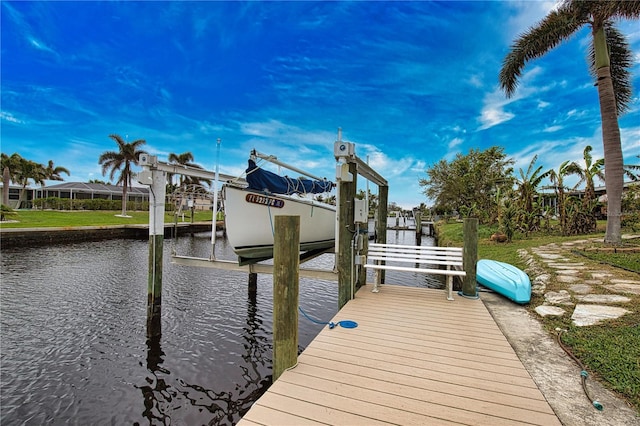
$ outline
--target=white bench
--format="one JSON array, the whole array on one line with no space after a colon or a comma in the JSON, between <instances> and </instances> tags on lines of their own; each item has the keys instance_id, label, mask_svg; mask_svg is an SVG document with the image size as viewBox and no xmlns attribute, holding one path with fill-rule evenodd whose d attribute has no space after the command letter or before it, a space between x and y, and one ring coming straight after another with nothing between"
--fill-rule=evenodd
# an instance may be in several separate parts
<instances>
[{"instance_id":1,"label":"white bench","mask_svg":"<svg viewBox=\"0 0 640 426\"><path fill-rule=\"evenodd\" d=\"M375 278L373 292L379 292L378 286L380 282L379 270L389 270L443 275L447 275L448 300L453 300L452 289L454 276L464 277L466 273L463 269L463 252L461 247L414 246L390 244L370 243L368 249L367 262L363 267L375 270ZM386 262L411 264L415 266L406 266L390 265ZM441 269L443 265L447 269ZM426 265L432 267L422 267Z\"/></svg>"}]
</instances>

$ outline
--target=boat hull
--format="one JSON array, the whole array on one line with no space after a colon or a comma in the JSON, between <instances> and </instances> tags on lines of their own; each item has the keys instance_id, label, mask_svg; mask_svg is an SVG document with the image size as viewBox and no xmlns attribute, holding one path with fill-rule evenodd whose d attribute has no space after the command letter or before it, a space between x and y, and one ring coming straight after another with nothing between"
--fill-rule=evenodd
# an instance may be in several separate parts
<instances>
[{"instance_id":1,"label":"boat hull","mask_svg":"<svg viewBox=\"0 0 640 426\"><path fill-rule=\"evenodd\" d=\"M225 213L225 226L228 240L234 251L240 258L251 259L261 259L273 257L274 230L275 215L300 216L300 251L324 249L335 246L335 228L336 214L334 206L306 199L274 194L268 194L258 191L226 185L223 192Z\"/></svg>"},{"instance_id":2,"label":"boat hull","mask_svg":"<svg viewBox=\"0 0 640 426\"><path fill-rule=\"evenodd\" d=\"M531 294L531 285L530 280L526 273L514 266L506 263L487 259L482 259L477 262L476 274L477 282L482 285L502 295L519 304L525 304L530 302Z\"/></svg>"}]
</instances>

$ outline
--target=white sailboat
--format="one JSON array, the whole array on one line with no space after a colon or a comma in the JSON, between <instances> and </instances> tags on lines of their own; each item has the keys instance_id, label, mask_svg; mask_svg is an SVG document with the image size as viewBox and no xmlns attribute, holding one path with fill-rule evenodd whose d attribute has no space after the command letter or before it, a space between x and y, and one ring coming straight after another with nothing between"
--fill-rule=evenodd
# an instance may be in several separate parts
<instances>
[{"instance_id":1,"label":"white sailboat","mask_svg":"<svg viewBox=\"0 0 640 426\"><path fill-rule=\"evenodd\" d=\"M273 158L253 152L250 160L246 178L247 185L228 183L224 185L222 194L224 201L226 231L228 240L234 251L239 257L240 263L250 263L273 257L274 231L274 223L276 215L300 216L300 252L325 250L335 247L335 233L336 207L304 196L307 194L327 192L335 185L324 179L320 179L280 162L278 164L309 176L316 180L284 177L257 167L254 161L255 156L275 162Z\"/></svg>"}]
</instances>

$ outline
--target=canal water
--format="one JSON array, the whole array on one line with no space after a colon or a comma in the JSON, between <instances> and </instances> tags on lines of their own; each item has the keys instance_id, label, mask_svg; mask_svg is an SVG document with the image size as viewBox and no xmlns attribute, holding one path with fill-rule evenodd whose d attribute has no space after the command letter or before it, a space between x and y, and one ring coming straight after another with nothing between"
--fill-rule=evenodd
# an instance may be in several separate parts
<instances>
[{"instance_id":1,"label":"canal water","mask_svg":"<svg viewBox=\"0 0 640 426\"><path fill-rule=\"evenodd\" d=\"M271 383L272 279L271 275L259 275L256 293L248 292L248 274L171 264L171 253L208 258L211 248L210 234L197 234L192 237L165 240L162 301L162 334L159 338L147 339L146 324L148 245L146 240L115 240L3 250L0 262L1 349L0 418L3 425L85 424L140 425L212 425L236 423ZM309 316L319 321L329 321L337 311L337 283L300 279L300 305ZM434 276L388 272L386 282L403 285L443 288L442 280ZM299 350L304 349L323 327L301 316L299 323ZM388 243L415 244L415 231L388 231ZM216 258L235 259L225 239L216 243ZM310 262L309 267L333 268L333 255L324 255ZM433 245L432 238L422 238L422 245Z\"/></svg>"}]
</instances>

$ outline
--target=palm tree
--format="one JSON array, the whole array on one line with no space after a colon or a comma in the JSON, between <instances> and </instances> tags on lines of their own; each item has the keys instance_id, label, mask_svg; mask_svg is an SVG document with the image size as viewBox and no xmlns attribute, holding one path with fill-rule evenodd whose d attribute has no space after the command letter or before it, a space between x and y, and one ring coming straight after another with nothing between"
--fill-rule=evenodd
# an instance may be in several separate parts
<instances>
[{"instance_id":1,"label":"palm tree","mask_svg":"<svg viewBox=\"0 0 640 426\"><path fill-rule=\"evenodd\" d=\"M15 153L10 156L4 153L1 153L0 164L3 174L3 193L2 204L8 206L9 206L9 187L11 181L16 181L16 172L22 159L22 158L19 154Z\"/></svg>"},{"instance_id":2,"label":"palm tree","mask_svg":"<svg viewBox=\"0 0 640 426\"><path fill-rule=\"evenodd\" d=\"M569 160L562 162L557 171L552 169L548 177L551 180L552 186L556 195L560 227L563 233L566 233L566 221L567 216L566 207L566 200L567 196L565 190L568 189L564 184L564 177L574 174L578 171L579 167L575 162L571 162Z\"/></svg>"},{"instance_id":3,"label":"palm tree","mask_svg":"<svg viewBox=\"0 0 640 426\"><path fill-rule=\"evenodd\" d=\"M527 227L527 231L533 230L539 220L540 212L540 206L535 202L535 198L538 193L537 189L540 185L542 181L550 175L552 171L548 170L542 173L543 166L538 166L534 171L533 169L537 159L537 154L532 159L525 174L521 168L519 169L520 179L516 179L516 183L518 187L520 206L524 214L525 220Z\"/></svg>"},{"instance_id":4,"label":"palm tree","mask_svg":"<svg viewBox=\"0 0 640 426\"><path fill-rule=\"evenodd\" d=\"M42 173L45 180L61 181L65 180L60 176L61 173L65 173L70 176L69 170L64 167L60 166L54 166L53 160L49 160L46 167L42 166ZM44 190L45 184L44 180L40 183L42 191L42 194L44 194ZM43 206L44 209L44 203Z\"/></svg>"},{"instance_id":5,"label":"palm tree","mask_svg":"<svg viewBox=\"0 0 640 426\"><path fill-rule=\"evenodd\" d=\"M121 184L123 188L122 203L122 216L126 216L127 191L131 185L131 181L134 174L131 167L138 164L138 159L141 154L146 154L146 152L138 148L147 142L143 139L139 139L129 143L116 134L108 135L118 146L118 151L106 151L101 154L98 161L102 168L103 177L109 169L110 171L109 178L112 182L116 173L121 170L116 185Z\"/></svg>"},{"instance_id":6,"label":"palm tree","mask_svg":"<svg viewBox=\"0 0 640 426\"><path fill-rule=\"evenodd\" d=\"M622 18L635 19L640 18L640 1L615 0L605 1L563 0L557 9L553 10L540 22L518 38L505 58L499 76L501 86L508 98L513 95L523 68L527 62L542 56L562 42L567 40L584 26L591 27L592 38L589 59L590 71L595 77L599 98L601 115L604 156L606 167L606 190L608 198L607 227L604 242L611 244L621 245L621 201L623 185L623 163L618 116L627 110L631 97L631 82L629 70L633 64L632 54L624 36L614 25L613 20Z\"/></svg>"},{"instance_id":7,"label":"palm tree","mask_svg":"<svg viewBox=\"0 0 640 426\"><path fill-rule=\"evenodd\" d=\"M46 168L45 169L45 180L61 181L65 180L60 176L61 173L65 173L70 176L69 170L64 167L60 166L54 166L54 162L51 160L49 160Z\"/></svg>"},{"instance_id":8,"label":"palm tree","mask_svg":"<svg viewBox=\"0 0 640 426\"><path fill-rule=\"evenodd\" d=\"M583 200L583 206L588 206L596 198L595 193L594 178L597 177L606 183L605 174L603 171L604 165L604 159L599 159L594 162L591 154L592 148L591 146L587 145L583 152L584 168L576 164L573 173L578 175L580 177L580 181L575 185L577 187L584 183L585 184L585 188Z\"/></svg>"},{"instance_id":9,"label":"palm tree","mask_svg":"<svg viewBox=\"0 0 640 426\"><path fill-rule=\"evenodd\" d=\"M21 187L19 198L16 209L20 208L26 197L26 188L29 184L29 180L33 180L36 185L43 185L45 178L45 170L43 165L20 157L16 165L15 173L13 173L12 180L22 186Z\"/></svg>"},{"instance_id":10,"label":"palm tree","mask_svg":"<svg viewBox=\"0 0 640 426\"><path fill-rule=\"evenodd\" d=\"M169 163L174 164L201 169L204 168L198 164L194 163L194 155L190 152L185 152L181 154L170 153L168 157ZM182 175L181 174L179 182L179 186L182 187L186 185L200 185L203 183L207 183L208 185L212 182L209 180L199 178ZM169 174L168 177L170 179L173 177Z\"/></svg>"}]
</instances>

